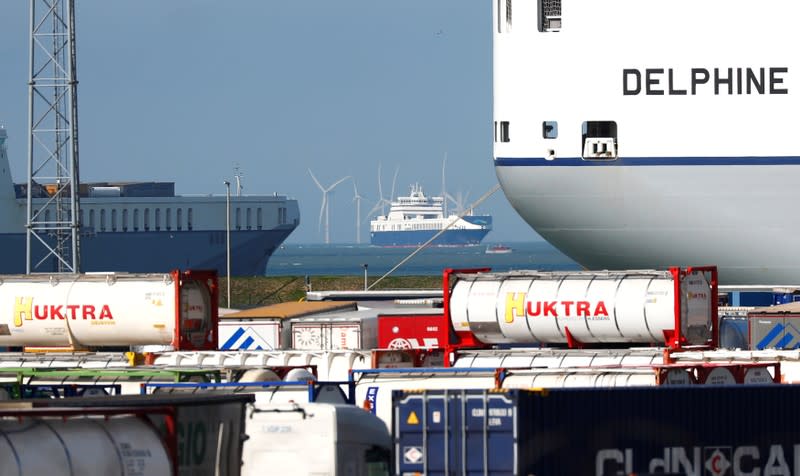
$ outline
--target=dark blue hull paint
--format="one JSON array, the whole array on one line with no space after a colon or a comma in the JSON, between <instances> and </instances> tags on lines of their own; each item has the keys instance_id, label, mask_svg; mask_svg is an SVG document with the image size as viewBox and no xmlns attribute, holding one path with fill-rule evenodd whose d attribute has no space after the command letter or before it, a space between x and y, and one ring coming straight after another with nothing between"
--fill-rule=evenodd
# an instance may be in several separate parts
<instances>
[{"instance_id":1,"label":"dark blue hull paint","mask_svg":"<svg viewBox=\"0 0 800 476\"><path fill-rule=\"evenodd\" d=\"M371 244L375 246L398 246L409 247L421 245L426 242L436 234L437 230L427 230L423 231L393 232L375 232L371 233ZM436 246L461 246L478 245L488 233L490 229L478 229L474 230L449 230L443 233L430 244Z\"/></svg>"},{"instance_id":2,"label":"dark blue hull paint","mask_svg":"<svg viewBox=\"0 0 800 476\"><path fill-rule=\"evenodd\" d=\"M504 167L536 166L557 167L584 167L607 166L742 166L765 165L800 165L800 157L794 156L741 156L737 157L621 157L611 160L598 159L594 160L586 160L580 157L560 157L553 160L548 160L543 157L527 157L515 158L499 157L495 158L495 166Z\"/></svg>"},{"instance_id":3,"label":"dark blue hull paint","mask_svg":"<svg viewBox=\"0 0 800 476\"><path fill-rule=\"evenodd\" d=\"M176 269L214 269L222 276L226 276L226 231L211 231L108 232L81 236L81 272L95 272L104 271L145 273L164 272ZM231 276L263 276L270 256L293 230L294 226L288 226L284 229L240 231L231 231ZM0 234L0 274L18 274L26 272L26 238L24 234ZM56 263L51 258L33 272L50 272L57 271ZM34 249L34 256L43 256L43 249Z\"/></svg>"}]
</instances>

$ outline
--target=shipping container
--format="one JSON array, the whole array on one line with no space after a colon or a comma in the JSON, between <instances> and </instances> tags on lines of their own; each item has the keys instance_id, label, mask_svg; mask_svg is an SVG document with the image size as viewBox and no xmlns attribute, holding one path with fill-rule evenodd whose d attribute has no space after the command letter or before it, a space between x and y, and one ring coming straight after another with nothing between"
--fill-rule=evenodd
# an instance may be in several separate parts
<instances>
[{"instance_id":1,"label":"shipping container","mask_svg":"<svg viewBox=\"0 0 800 476\"><path fill-rule=\"evenodd\" d=\"M655 345L677 348L692 346L713 347L717 346L717 276L715 267L692 267L663 270L595 271L560 271L546 272L527 270L493 273L482 270L445 270L443 274L444 302L442 313L434 312L407 313L401 316L384 314L379 315L378 344L384 349L424 352L444 350L444 366L453 366L456 352L470 349L555 346L572 348Z\"/></svg>"},{"instance_id":2,"label":"shipping container","mask_svg":"<svg viewBox=\"0 0 800 476\"><path fill-rule=\"evenodd\" d=\"M301 350L345 350L372 349L377 347L377 317L374 311L355 311L339 315L321 316L294 318L283 324L283 348Z\"/></svg>"},{"instance_id":3,"label":"shipping container","mask_svg":"<svg viewBox=\"0 0 800 476\"><path fill-rule=\"evenodd\" d=\"M510 390L499 391L463 390L395 391L393 397L393 433L396 474L455 475L595 475L599 476L661 474L708 475L792 475L800 471L800 408L796 403L800 397L800 386L788 385L756 386L683 386L586 389L557 389L542 391Z\"/></svg>"},{"instance_id":4,"label":"shipping container","mask_svg":"<svg viewBox=\"0 0 800 476\"><path fill-rule=\"evenodd\" d=\"M537 343L577 345L588 343L653 343L671 345L707 345L712 343L716 304L716 272L707 267L683 270L672 268L667 271L602 271L556 272L521 271L502 273L455 273L456 280L446 305L452 326L456 333L470 333L481 342L488 344L530 344Z\"/></svg>"},{"instance_id":5,"label":"shipping container","mask_svg":"<svg viewBox=\"0 0 800 476\"><path fill-rule=\"evenodd\" d=\"M219 320L219 350L252 350L256 351L267 350L277 350L281 348L280 341L281 321L277 319L235 319L226 317Z\"/></svg>"},{"instance_id":6,"label":"shipping container","mask_svg":"<svg viewBox=\"0 0 800 476\"><path fill-rule=\"evenodd\" d=\"M800 302L791 302L791 303L754 309L748 313L749 326L750 348L755 350L770 349L792 350L800 347Z\"/></svg>"},{"instance_id":7,"label":"shipping container","mask_svg":"<svg viewBox=\"0 0 800 476\"><path fill-rule=\"evenodd\" d=\"M114 273L98 273L71 275L0 275L0 309L6 310L0 317L0 345L16 347L60 347L73 349L152 346L160 350L209 350L217 348L218 284L216 271L174 271L170 273L140 274Z\"/></svg>"},{"instance_id":8,"label":"shipping container","mask_svg":"<svg viewBox=\"0 0 800 476\"><path fill-rule=\"evenodd\" d=\"M176 435L177 476L213 476L218 475L239 476L241 469L243 442L246 437L245 417L247 408L255 399L251 394L218 395L214 394L192 395L152 394L148 395L128 395L108 397L93 397L33 400L26 401L34 408L79 408L92 410L103 409L113 410L133 408L147 416L149 422L166 437L172 430ZM160 409L172 409L174 416L174 430ZM84 474L110 474L99 472L89 472ZM143 475L159 473L139 472ZM31 449L35 450L36 446L31 444Z\"/></svg>"}]
</instances>

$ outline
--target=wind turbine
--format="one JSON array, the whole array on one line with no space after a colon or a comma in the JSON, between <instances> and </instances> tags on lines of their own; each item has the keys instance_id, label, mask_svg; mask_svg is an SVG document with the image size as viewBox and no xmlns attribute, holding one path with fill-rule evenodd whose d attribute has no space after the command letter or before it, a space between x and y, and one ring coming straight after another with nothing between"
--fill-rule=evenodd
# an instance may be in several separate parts
<instances>
[{"instance_id":1,"label":"wind turbine","mask_svg":"<svg viewBox=\"0 0 800 476\"><path fill-rule=\"evenodd\" d=\"M379 162L378 169L378 183L379 199L375 205L370 211L367 216L371 216L380 209L382 214L382 215L386 215L385 205L391 205L391 201L394 197L396 180L399 172L399 165L396 169L393 177L390 200L388 200L383 196L382 191L381 169L381 165Z\"/></svg>"},{"instance_id":2,"label":"wind turbine","mask_svg":"<svg viewBox=\"0 0 800 476\"><path fill-rule=\"evenodd\" d=\"M328 194L338 185L351 177L349 176L344 177L335 182L327 188L323 187L321 184L313 174L309 168L308 171L312 178L323 194L320 212L318 228L321 227L323 216L324 214L325 220L324 239L326 244L330 244L329 212Z\"/></svg>"},{"instance_id":3,"label":"wind turbine","mask_svg":"<svg viewBox=\"0 0 800 476\"><path fill-rule=\"evenodd\" d=\"M361 218L360 209L361 201L364 197L360 196L357 189L356 181L357 180L353 179L354 195L353 201L356 202L356 243L359 244L361 243Z\"/></svg>"},{"instance_id":4,"label":"wind turbine","mask_svg":"<svg viewBox=\"0 0 800 476\"><path fill-rule=\"evenodd\" d=\"M442 190L441 194L443 202L443 216L446 217L448 216L447 211L447 195L445 180L445 168L447 157L447 152L445 152L442 165Z\"/></svg>"},{"instance_id":5,"label":"wind turbine","mask_svg":"<svg viewBox=\"0 0 800 476\"><path fill-rule=\"evenodd\" d=\"M463 193L462 191L459 191L455 198L447 192L445 201L449 200L455 205L457 214L463 213L466 209L465 204L469 203L468 201L470 192Z\"/></svg>"}]
</instances>

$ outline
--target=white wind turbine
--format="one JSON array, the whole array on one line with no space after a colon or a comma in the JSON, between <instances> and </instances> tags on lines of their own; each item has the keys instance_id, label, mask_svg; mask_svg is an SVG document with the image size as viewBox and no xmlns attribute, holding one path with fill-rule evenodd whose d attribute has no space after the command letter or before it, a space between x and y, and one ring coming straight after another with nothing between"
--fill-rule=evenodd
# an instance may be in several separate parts
<instances>
[{"instance_id":1,"label":"white wind turbine","mask_svg":"<svg viewBox=\"0 0 800 476\"><path fill-rule=\"evenodd\" d=\"M379 162L378 169L378 184L379 198L376 204L370 211L367 216L371 216L380 209L382 214L382 215L386 215L385 205L391 205L391 201L394 197L396 181L399 171L399 167L396 168L393 178L390 198L388 200L383 196L382 191L381 169L381 165Z\"/></svg>"},{"instance_id":2,"label":"white wind turbine","mask_svg":"<svg viewBox=\"0 0 800 476\"><path fill-rule=\"evenodd\" d=\"M464 192L460 191L456 194L456 197L454 197L448 193L446 195L446 200L450 200L454 205L456 209L456 213L460 215L466 210L466 206L469 202L469 196L470 192L462 193Z\"/></svg>"},{"instance_id":3,"label":"white wind turbine","mask_svg":"<svg viewBox=\"0 0 800 476\"><path fill-rule=\"evenodd\" d=\"M446 217L448 216L447 211L447 195L445 179L446 175L445 174L445 169L447 157L447 152L445 152L442 165L442 190L441 194L443 203L443 216Z\"/></svg>"},{"instance_id":4,"label":"white wind turbine","mask_svg":"<svg viewBox=\"0 0 800 476\"><path fill-rule=\"evenodd\" d=\"M359 195L355 179L353 179L354 195L353 201L356 202L356 244L361 244L361 215L360 211L361 201L364 197Z\"/></svg>"},{"instance_id":5,"label":"white wind turbine","mask_svg":"<svg viewBox=\"0 0 800 476\"><path fill-rule=\"evenodd\" d=\"M321 184L313 174L309 168L308 170L310 175L323 194L320 212L318 228L321 228L322 220L324 215L325 220L324 239L326 244L330 244L329 208L328 195L337 185L352 177L348 176L344 177L335 182L327 188L323 187Z\"/></svg>"}]
</instances>

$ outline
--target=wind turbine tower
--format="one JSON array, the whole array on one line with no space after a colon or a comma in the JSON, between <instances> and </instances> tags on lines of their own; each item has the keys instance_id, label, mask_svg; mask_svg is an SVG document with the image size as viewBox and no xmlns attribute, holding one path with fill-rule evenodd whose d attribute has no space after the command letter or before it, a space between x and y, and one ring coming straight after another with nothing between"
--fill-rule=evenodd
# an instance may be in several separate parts
<instances>
[{"instance_id":1,"label":"wind turbine tower","mask_svg":"<svg viewBox=\"0 0 800 476\"><path fill-rule=\"evenodd\" d=\"M328 194L337 186L346 180L352 178L349 176L343 177L332 184L327 188L323 186L309 169L309 173L314 182L323 193L322 202L319 219L319 225L321 228L323 217L325 218L324 239L325 244L329 244L330 242L329 210Z\"/></svg>"},{"instance_id":2,"label":"wind turbine tower","mask_svg":"<svg viewBox=\"0 0 800 476\"><path fill-rule=\"evenodd\" d=\"M360 209L361 201L364 197L359 195L355 179L353 179L354 192L354 196L353 200L356 204L356 244L361 244L361 216Z\"/></svg>"}]
</instances>

